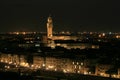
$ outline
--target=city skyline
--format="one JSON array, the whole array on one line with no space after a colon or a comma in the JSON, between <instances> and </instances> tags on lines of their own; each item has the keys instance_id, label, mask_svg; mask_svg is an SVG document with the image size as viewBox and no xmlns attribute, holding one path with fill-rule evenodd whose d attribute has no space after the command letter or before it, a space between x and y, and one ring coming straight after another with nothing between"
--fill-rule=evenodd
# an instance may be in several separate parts
<instances>
[{"instance_id":1,"label":"city skyline","mask_svg":"<svg viewBox=\"0 0 120 80\"><path fill-rule=\"evenodd\" d=\"M58 1L52 0L51 1L47 0L40 0L42 1L37 0L33 0L29 1L25 0L19 0L17 1L13 0L11 1L5 0L0 2L1 8L0 6L1 11L0 15L1 17L0 21L1 21L0 27L1 27L0 31L2 32L21 31L46 31L46 27L47 17L51 14L53 21L54 31L74 31L72 32L79 31L97 31L110 32L108 31L116 32L120 32L119 29L120 24L119 21L120 16L119 15L119 11L118 11L120 7L114 0L114 2L110 1L108 2L103 0L99 1L95 0L89 1L90 0L81 1L75 0L77 1L69 0L65 0L67 1L62 0Z\"/></svg>"}]
</instances>

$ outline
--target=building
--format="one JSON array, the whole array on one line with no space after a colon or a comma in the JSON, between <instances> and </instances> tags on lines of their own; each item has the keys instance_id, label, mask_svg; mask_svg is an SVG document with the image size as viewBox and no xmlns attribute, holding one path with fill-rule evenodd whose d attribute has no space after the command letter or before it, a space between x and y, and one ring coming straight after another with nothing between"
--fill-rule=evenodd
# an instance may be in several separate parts
<instances>
[{"instance_id":1,"label":"building","mask_svg":"<svg viewBox=\"0 0 120 80\"><path fill-rule=\"evenodd\" d=\"M53 17L49 16L47 22L47 37L44 36L42 42L43 40L44 45L46 42L46 46L53 48L55 48L57 46L63 47L67 49L75 49L80 48L78 49L83 49L90 48L97 49L100 47L98 45L86 44L76 43L75 41L79 38L77 36L69 35L68 36L66 32L66 35L56 35L58 36L54 35L53 37L53 23L52 18ZM61 41L65 41L67 42L63 44L62 42L61 44ZM58 40L59 42L60 43L56 43L55 40ZM68 44L69 41L73 41L69 43Z\"/></svg>"},{"instance_id":2,"label":"building","mask_svg":"<svg viewBox=\"0 0 120 80\"><path fill-rule=\"evenodd\" d=\"M113 65L101 64L97 64L96 66L95 75L101 75L99 76L109 77L110 75L105 72L107 71L112 68L113 68Z\"/></svg>"}]
</instances>

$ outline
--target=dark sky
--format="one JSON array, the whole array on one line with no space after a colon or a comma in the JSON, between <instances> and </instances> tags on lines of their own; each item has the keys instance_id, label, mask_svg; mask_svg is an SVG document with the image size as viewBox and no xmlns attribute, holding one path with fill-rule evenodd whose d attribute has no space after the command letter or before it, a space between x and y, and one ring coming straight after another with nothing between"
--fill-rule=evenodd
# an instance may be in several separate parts
<instances>
[{"instance_id":1,"label":"dark sky","mask_svg":"<svg viewBox=\"0 0 120 80\"><path fill-rule=\"evenodd\" d=\"M106 31L119 32L120 30L120 6L118 1L117 3L117 0L76 0L0 0L0 30L1 32L16 31L46 31L46 27L47 17L51 14L54 24L54 31Z\"/></svg>"}]
</instances>

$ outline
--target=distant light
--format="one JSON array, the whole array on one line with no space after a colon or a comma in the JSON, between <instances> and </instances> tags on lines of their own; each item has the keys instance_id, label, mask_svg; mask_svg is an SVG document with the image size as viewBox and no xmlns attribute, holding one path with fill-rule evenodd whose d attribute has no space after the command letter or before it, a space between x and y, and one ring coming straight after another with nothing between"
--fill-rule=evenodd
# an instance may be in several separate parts
<instances>
[{"instance_id":1,"label":"distant light","mask_svg":"<svg viewBox=\"0 0 120 80\"><path fill-rule=\"evenodd\" d=\"M45 64L42 64L43 67L45 67Z\"/></svg>"},{"instance_id":2,"label":"distant light","mask_svg":"<svg viewBox=\"0 0 120 80\"><path fill-rule=\"evenodd\" d=\"M12 62L9 62L9 64L12 64Z\"/></svg>"},{"instance_id":3,"label":"distant light","mask_svg":"<svg viewBox=\"0 0 120 80\"><path fill-rule=\"evenodd\" d=\"M48 66L48 68L54 68L54 66Z\"/></svg>"},{"instance_id":4,"label":"distant light","mask_svg":"<svg viewBox=\"0 0 120 80\"><path fill-rule=\"evenodd\" d=\"M3 60L0 61L3 62Z\"/></svg>"},{"instance_id":5,"label":"distant light","mask_svg":"<svg viewBox=\"0 0 120 80\"><path fill-rule=\"evenodd\" d=\"M112 34L112 32L109 32L109 34Z\"/></svg>"},{"instance_id":6,"label":"distant light","mask_svg":"<svg viewBox=\"0 0 120 80\"><path fill-rule=\"evenodd\" d=\"M11 66L7 66L8 70L10 67Z\"/></svg>"},{"instance_id":7,"label":"distant light","mask_svg":"<svg viewBox=\"0 0 120 80\"><path fill-rule=\"evenodd\" d=\"M98 36L101 37L101 35Z\"/></svg>"},{"instance_id":8,"label":"distant light","mask_svg":"<svg viewBox=\"0 0 120 80\"><path fill-rule=\"evenodd\" d=\"M105 33L102 33L102 36L105 36Z\"/></svg>"},{"instance_id":9,"label":"distant light","mask_svg":"<svg viewBox=\"0 0 120 80\"><path fill-rule=\"evenodd\" d=\"M64 68L63 72L66 73L67 72Z\"/></svg>"},{"instance_id":10,"label":"distant light","mask_svg":"<svg viewBox=\"0 0 120 80\"><path fill-rule=\"evenodd\" d=\"M80 64L83 65L83 63Z\"/></svg>"},{"instance_id":11,"label":"distant light","mask_svg":"<svg viewBox=\"0 0 120 80\"><path fill-rule=\"evenodd\" d=\"M91 36L93 33L94 32L90 32Z\"/></svg>"},{"instance_id":12,"label":"distant light","mask_svg":"<svg viewBox=\"0 0 120 80\"><path fill-rule=\"evenodd\" d=\"M35 47L40 47L40 44L35 44Z\"/></svg>"},{"instance_id":13,"label":"distant light","mask_svg":"<svg viewBox=\"0 0 120 80\"><path fill-rule=\"evenodd\" d=\"M40 39L40 37L37 37L37 39Z\"/></svg>"},{"instance_id":14,"label":"distant light","mask_svg":"<svg viewBox=\"0 0 120 80\"><path fill-rule=\"evenodd\" d=\"M31 65L31 67L34 67L34 65Z\"/></svg>"},{"instance_id":15,"label":"distant light","mask_svg":"<svg viewBox=\"0 0 120 80\"><path fill-rule=\"evenodd\" d=\"M55 70L56 71L57 71L56 67Z\"/></svg>"},{"instance_id":16,"label":"distant light","mask_svg":"<svg viewBox=\"0 0 120 80\"><path fill-rule=\"evenodd\" d=\"M79 66L79 69L81 69L81 66Z\"/></svg>"},{"instance_id":17,"label":"distant light","mask_svg":"<svg viewBox=\"0 0 120 80\"><path fill-rule=\"evenodd\" d=\"M75 63L73 62L72 62L73 64Z\"/></svg>"},{"instance_id":18,"label":"distant light","mask_svg":"<svg viewBox=\"0 0 120 80\"><path fill-rule=\"evenodd\" d=\"M90 39L88 37L85 39Z\"/></svg>"},{"instance_id":19,"label":"distant light","mask_svg":"<svg viewBox=\"0 0 120 80\"><path fill-rule=\"evenodd\" d=\"M99 42L102 40L98 39Z\"/></svg>"},{"instance_id":20,"label":"distant light","mask_svg":"<svg viewBox=\"0 0 120 80\"><path fill-rule=\"evenodd\" d=\"M19 35L19 32L16 32L17 35Z\"/></svg>"},{"instance_id":21,"label":"distant light","mask_svg":"<svg viewBox=\"0 0 120 80\"><path fill-rule=\"evenodd\" d=\"M77 68L76 64L75 67L76 68Z\"/></svg>"},{"instance_id":22,"label":"distant light","mask_svg":"<svg viewBox=\"0 0 120 80\"><path fill-rule=\"evenodd\" d=\"M27 34L25 33L27 32L22 32L23 35Z\"/></svg>"},{"instance_id":23,"label":"distant light","mask_svg":"<svg viewBox=\"0 0 120 80\"><path fill-rule=\"evenodd\" d=\"M91 72L88 73L91 74Z\"/></svg>"},{"instance_id":24,"label":"distant light","mask_svg":"<svg viewBox=\"0 0 120 80\"><path fill-rule=\"evenodd\" d=\"M89 73L88 72L84 72L85 75Z\"/></svg>"},{"instance_id":25,"label":"distant light","mask_svg":"<svg viewBox=\"0 0 120 80\"><path fill-rule=\"evenodd\" d=\"M118 36L117 34L116 38L120 38L119 34Z\"/></svg>"},{"instance_id":26,"label":"distant light","mask_svg":"<svg viewBox=\"0 0 120 80\"><path fill-rule=\"evenodd\" d=\"M14 67L19 67L17 65Z\"/></svg>"}]
</instances>

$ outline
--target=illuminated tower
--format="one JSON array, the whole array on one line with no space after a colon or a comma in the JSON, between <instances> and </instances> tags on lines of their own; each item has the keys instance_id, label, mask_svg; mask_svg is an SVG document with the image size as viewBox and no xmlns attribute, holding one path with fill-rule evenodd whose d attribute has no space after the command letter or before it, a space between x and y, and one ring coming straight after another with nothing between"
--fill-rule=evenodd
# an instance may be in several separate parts
<instances>
[{"instance_id":1,"label":"illuminated tower","mask_svg":"<svg viewBox=\"0 0 120 80\"><path fill-rule=\"evenodd\" d=\"M49 15L47 22L47 38L52 38L53 34L52 35L53 24L52 19Z\"/></svg>"}]
</instances>

